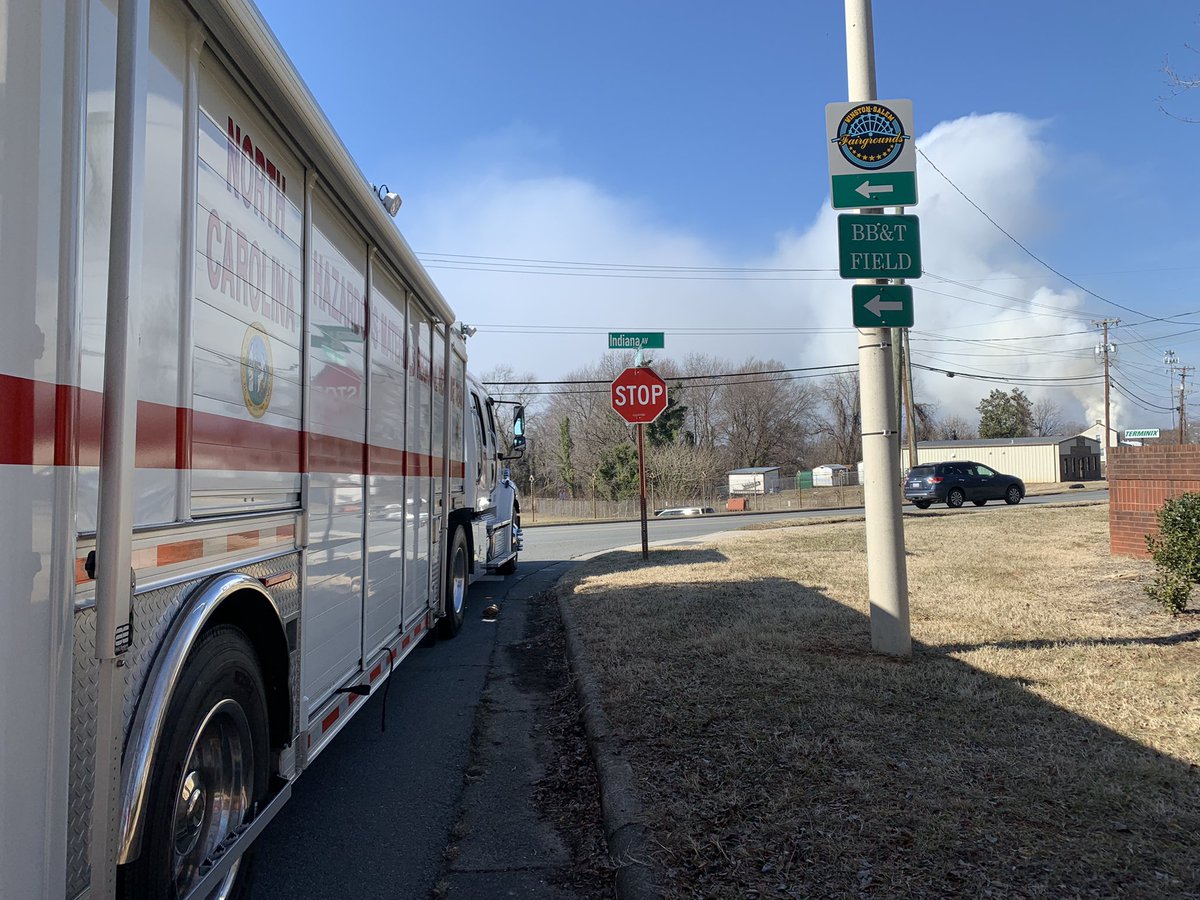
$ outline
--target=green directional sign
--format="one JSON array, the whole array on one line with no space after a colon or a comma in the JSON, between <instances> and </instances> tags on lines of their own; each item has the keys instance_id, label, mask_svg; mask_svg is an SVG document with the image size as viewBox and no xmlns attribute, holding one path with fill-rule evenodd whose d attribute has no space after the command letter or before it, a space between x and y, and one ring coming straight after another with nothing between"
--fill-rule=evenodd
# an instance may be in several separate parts
<instances>
[{"instance_id":1,"label":"green directional sign","mask_svg":"<svg viewBox=\"0 0 1200 900\"><path fill-rule=\"evenodd\" d=\"M848 209L877 206L914 206L917 202L916 172L882 172L874 174L836 175L832 177L832 206L836 209Z\"/></svg>"},{"instance_id":2,"label":"green directional sign","mask_svg":"<svg viewBox=\"0 0 1200 900\"><path fill-rule=\"evenodd\" d=\"M852 289L853 323L856 328L912 328L914 321L913 288L906 285L854 285Z\"/></svg>"},{"instance_id":3,"label":"green directional sign","mask_svg":"<svg viewBox=\"0 0 1200 900\"><path fill-rule=\"evenodd\" d=\"M1143 429L1128 429L1123 432L1123 437L1127 439L1153 439L1160 438L1160 429L1156 428L1145 428Z\"/></svg>"},{"instance_id":4,"label":"green directional sign","mask_svg":"<svg viewBox=\"0 0 1200 900\"><path fill-rule=\"evenodd\" d=\"M841 277L849 279L916 279L922 275L918 216L911 215L890 215L842 214L838 216L839 266Z\"/></svg>"},{"instance_id":5,"label":"green directional sign","mask_svg":"<svg viewBox=\"0 0 1200 900\"><path fill-rule=\"evenodd\" d=\"M635 333L621 332L608 334L608 349L631 349L635 350L648 349L665 349L665 333L661 332Z\"/></svg>"}]
</instances>

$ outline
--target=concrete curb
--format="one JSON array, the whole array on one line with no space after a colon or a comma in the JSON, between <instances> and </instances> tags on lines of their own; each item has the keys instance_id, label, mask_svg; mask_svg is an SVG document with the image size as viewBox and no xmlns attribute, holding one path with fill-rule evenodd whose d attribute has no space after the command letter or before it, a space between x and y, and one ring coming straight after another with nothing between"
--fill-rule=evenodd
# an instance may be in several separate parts
<instances>
[{"instance_id":1,"label":"concrete curb","mask_svg":"<svg viewBox=\"0 0 1200 900\"><path fill-rule=\"evenodd\" d=\"M647 834L641 802L633 788L632 771L610 726L601 704L599 687L582 647L573 613L563 595L553 587L564 626L568 658L573 673L577 696L581 705L589 747L598 773L604 830L610 857L615 867L615 896L620 900L657 900L660 896L647 849Z\"/></svg>"}]
</instances>

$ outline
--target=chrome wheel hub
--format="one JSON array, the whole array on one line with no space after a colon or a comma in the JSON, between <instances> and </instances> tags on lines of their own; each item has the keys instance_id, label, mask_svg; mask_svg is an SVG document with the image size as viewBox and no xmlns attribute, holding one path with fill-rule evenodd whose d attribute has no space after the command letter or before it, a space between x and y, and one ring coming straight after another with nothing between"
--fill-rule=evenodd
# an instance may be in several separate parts
<instances>
[{"instance_id":1,"label":"chrome wheel hub","mask_svg":"<svg viewBox=\"0 0 1200 900\"><path fill-rule=\"evenodd\" d=\"M253 743L249 723L240 703L228 698L220 701L209 711L194 737L182 770L184 774L179 783L172 822L174 857L172 875L177 894L184 897L199 878L201 866L219 844L248 818L254 793L253 774ZM225 898L233 887L238 868L236 864L211 898Z\"/></svg>"}]
</instances>

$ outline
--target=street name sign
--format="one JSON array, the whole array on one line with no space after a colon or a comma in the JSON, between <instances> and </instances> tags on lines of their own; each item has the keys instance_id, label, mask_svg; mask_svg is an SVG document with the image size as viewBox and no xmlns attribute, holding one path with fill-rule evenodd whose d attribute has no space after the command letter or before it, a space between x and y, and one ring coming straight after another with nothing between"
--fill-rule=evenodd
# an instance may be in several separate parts
<instances>
[{"instance_id":1,"label":"street name sign","mask_svg":"<svg viewBox=\"0 0 1200 900\"><path fill-rule=\"evenodd\" d=\"M918 217L912 215L840 214L838 218L839 266L841 277L849 279L914 279L922 276Z\"/></svg>"},{"instance_id":2,"label":"street name sign","mask_svg":"<svg viewBox=\"0 0 1200 900\"><path fill-rule=\"evenodd\" d=\"M608 337L608 349L665 349L665 333L661 332L640 333L618 332L609 332Z\"/></svg>"},{"instance_id":3,"label":"street name sign","mask_svg":"<svg viewBox=\"0 0 1200 900\"><path fill-rule=\"evenodd\" d=\"M1160 438L1160 429L1156 428L1144 428L1142 429L1128 429L1123 432L1123 437L1127 439L1153 439Z\"/></svg>"},{"instance_id":4,"label":"street name sign","mask_svg":"<svg viewBox=\"0 0 1200 900\"><path fill-rule=\"evenodd\" d=\"M856 328L912 328L914 321L913 288L906 285L854 285L852 289L853 323Z\"/></svg>"},{"instance_id":5,"label":"street name sign","mask_svg":"<svg viewBox=\"0 0 1200 900\"><path fill-rule=\"evenodd\" d=\"M642 366L626 368L610 385L611 403L613 410L629 424L648 424L656 420L668 405L667 383L650 368Z\"/></svg>"},{"instance_id":6,"label":"street name sign","mask_svg":"<svg viewBox=\"0 0 1200 900\"><path fill-rule=\"evenodd\" d=\"M916 205L918 201L916 174L916 152L913 140L912 104L910 100L880 100L848 103L831 103L826 106L827 143L831 185L831 206L836 209Z\"/></svg>"}]
</instances>

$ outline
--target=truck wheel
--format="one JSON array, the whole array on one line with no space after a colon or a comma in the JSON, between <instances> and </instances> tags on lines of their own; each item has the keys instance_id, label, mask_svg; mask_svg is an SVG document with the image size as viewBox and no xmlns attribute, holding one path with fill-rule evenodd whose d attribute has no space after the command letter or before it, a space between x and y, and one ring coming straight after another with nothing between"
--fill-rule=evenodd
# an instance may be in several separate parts
<instances>
[{"instance_id":1,"label":"truck wheel","mask_svg":"<svg viewBox=\"0 0 1200 900\"><path fill-rule=\"evenodd\" d=\"M184 668L167 712L167 732L151 771L147 810L140 856L121 871L121 887L125 898L177 898L186 896L199 878L200 865L216 847L251 816L255 806L267 793L269 744L266 694L255 651L242 631L233 625L220 625L203 634ZM250 857L244 854L211 897L224 899L242 896L249 882Z\"/></svg>"},{"instance_id":2,"label":"truck wheel","mask_svg":"<svg viewBox=\"0 0 1200 900\"><path fill-rule=\"evenodd\" d=\"M456 528L450 545L445 592L445 614L438 620L438 633L441 638L452 638L457 634L463 623L465 615L465 603L469 578L469 563L466 538L462 528Z\"/></svg>"}]
</instances>

